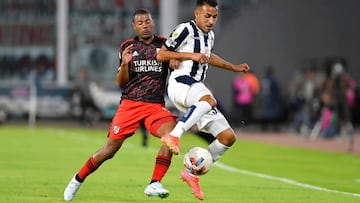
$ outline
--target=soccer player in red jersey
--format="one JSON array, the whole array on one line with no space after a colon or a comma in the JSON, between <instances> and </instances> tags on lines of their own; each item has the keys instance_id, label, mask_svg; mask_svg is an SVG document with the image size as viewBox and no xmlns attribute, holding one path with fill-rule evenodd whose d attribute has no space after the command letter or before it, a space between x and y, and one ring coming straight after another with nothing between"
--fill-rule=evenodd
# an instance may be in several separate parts
<instances>
[{"instance_id":1,"label":"soccer player in red jersey","mask_svg":"<svg viewBox=\"0 0 360 203\"><path fill-rule=\"evenodd\" d=\"M122 96L120 104L109 128L107 140L102 148L93 154L73 177L67 186L64 192L64 199L69 202L74 198L78 190L88 175L92 174L104 161L112 158L121 147L123 143L128 137L132 136L142 122L143 122L146 128L152 135L161 138L164 134L169 134L176 124L176 117L170 111L165 108L165 103L164 96L169 63L161 63L156 60L157 52L163 44L166 39L162 37L153 34L154 23L150 12L145 9L138 9L133 16L133 27L137 35L136 37L128 39L121 44L119 50L120 65L117 74L116 79L118 86L122 88ZM154 170L150 184L145 189L144 194L150 196L158 196L165 199L169 194L169 190L164 189L160 182L166 173L171 163L172 154L167 146L162 146L157 155Z\"/></svg>"}]
</instances>

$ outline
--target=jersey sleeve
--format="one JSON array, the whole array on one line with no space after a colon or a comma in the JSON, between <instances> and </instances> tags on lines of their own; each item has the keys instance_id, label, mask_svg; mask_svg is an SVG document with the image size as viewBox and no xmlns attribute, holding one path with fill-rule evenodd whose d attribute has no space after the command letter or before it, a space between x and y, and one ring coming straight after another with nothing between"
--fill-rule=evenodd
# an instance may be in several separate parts
<instances>
[{"instance_id":1,"label":"jersey sleeve","mask_svg":"<svg viewBox=\"0 0 360 203\"><path fill-rule=\"evenodd\" d=\"M189 30L184 22L183 24L179 24L175 29L170 35L170 36L165 42L165 47L169 50L175 51L185 40L189 35Z\"/></svg>"}]
</instances>

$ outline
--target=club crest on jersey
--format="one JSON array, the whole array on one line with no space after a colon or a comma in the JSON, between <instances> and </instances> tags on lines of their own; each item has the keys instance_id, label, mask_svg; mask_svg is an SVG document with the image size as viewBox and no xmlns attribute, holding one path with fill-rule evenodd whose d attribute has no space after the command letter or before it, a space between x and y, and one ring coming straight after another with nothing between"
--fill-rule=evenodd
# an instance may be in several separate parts
<instances>
[{"instance_id":1,"label":"club crest on jersey","mask_svg":"<svg viewBox=\"0 0 360 203\"><path fill-rule=\"evenodd\" d=\"M179 33L177 32L173 32L171 36L172 39L176 39L179 35Z\"/></svg>"},{"instance_id":2,"label":"club crest on jersey","mask_svg":"<svg viewBox=\"0 0 360 203\"><path fill-rule=\"evenodd\" d=\"M114 126L113 130L114 132L114 134L118 134L120 130L120 126Z\"/></svg>"}]
</instances>

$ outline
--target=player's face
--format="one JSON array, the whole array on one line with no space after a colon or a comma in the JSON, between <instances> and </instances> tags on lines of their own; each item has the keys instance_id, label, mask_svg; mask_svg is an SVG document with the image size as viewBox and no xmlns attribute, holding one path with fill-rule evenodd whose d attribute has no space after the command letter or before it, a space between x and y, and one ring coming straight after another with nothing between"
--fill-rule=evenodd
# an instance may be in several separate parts
<instances>
[{"instance_id":1,"label":"player's face","mask_svg":"<svg viewBox=\"0 0 360 203\"><path fill-rule=\"evenodd\" d=\"M197 26L202 30L202 31L207 32L211 31L214 27L217 21L218 11L217 7L213 7L207 4L204 5L199 7L195 10L195 18Z\"/></svg>"},{"instance_id":2,"label":"player's face","mask_svg":"<svg viewBox=\"0 0 360 203\"><path fill-rule=\"evenodd\" d=\"M140 40L145 40L145 41L152 38L153 37L153 33L154 23L150 14L139 14L134 17L133 26L133 28L135 31Z\"/></svg>"}]
</instances>

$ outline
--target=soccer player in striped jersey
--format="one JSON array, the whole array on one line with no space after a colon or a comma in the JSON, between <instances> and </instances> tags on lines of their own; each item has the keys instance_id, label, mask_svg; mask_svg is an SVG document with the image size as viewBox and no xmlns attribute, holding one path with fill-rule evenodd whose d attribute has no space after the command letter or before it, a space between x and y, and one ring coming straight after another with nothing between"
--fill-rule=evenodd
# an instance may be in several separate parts
<instances>
[{"instance_id":1,"label":"soccer player in striped jersey","mask_svg":"<svg viewBox=\"0 0 360 203\"><path fill-rule=\"evenodd\" d=\"M236 72L247 72L251 68L246 64L234 65L211 52L213 48L215 36L212 30L216 23L218 15L217 0L197 0L197 5L194 13L195 19L178 25L167 40L158 53L157 60L164 62L174 59L180 60L180 65L172 71L169 77L168 92L169 97L178 109L186 114L179 119L175 128L167 135L162 137L161 141L170 148L175 155L179 153L179 140L183 133L190 129L195 123L200 130L210 133L217 138L208 146L214 162L220 158L228 148L232 146L236 139L236 135L226 119L223 115L216 107L216 101L210 90L205 86L204 82L209 65ZM200 188L199 181L199 177L191 175L186 169L181 172L182 178L189 186L198 199L204 199L204 195Z\"/></svg>"},{"instance_id":2,"label":"soccer player in striped jersey","mask_svg":"<svg viewBox=\"0 0 360 203\"><path fill-rule=\"evenodd\" d=\"M164 43L166 38L153 34L154 24L150 13L145 9L138 9L133 16L133 27L137 36L124 41L120 46L119 51L120 64L118 68L116 79L118 86L122 88L122 95L120 104L109 128L107 140L102 148L93 154L73 177L67 186L64 192L64 200L71 201L86 178L98 169L103 162L112 158L121 147L124 141L135 133L141 123L144 123L145 127L152 135L160 138L164 135L169 133L174 127L176 123L176 117L170 111L165 108L165 99L164 99L166 80L168 73L168 62L161 63L156 60L157 52ZM161 198L165 198L169 195L169 191L163 187L160 182L167 171L171 163L172 154L168 147L163 145L160 149L156 158L153 174L150 183L145 189L144 194L150 196L158 196ZM128 173L128 171L123 171L123 173Z\"/></svg>"}]
</instances>

